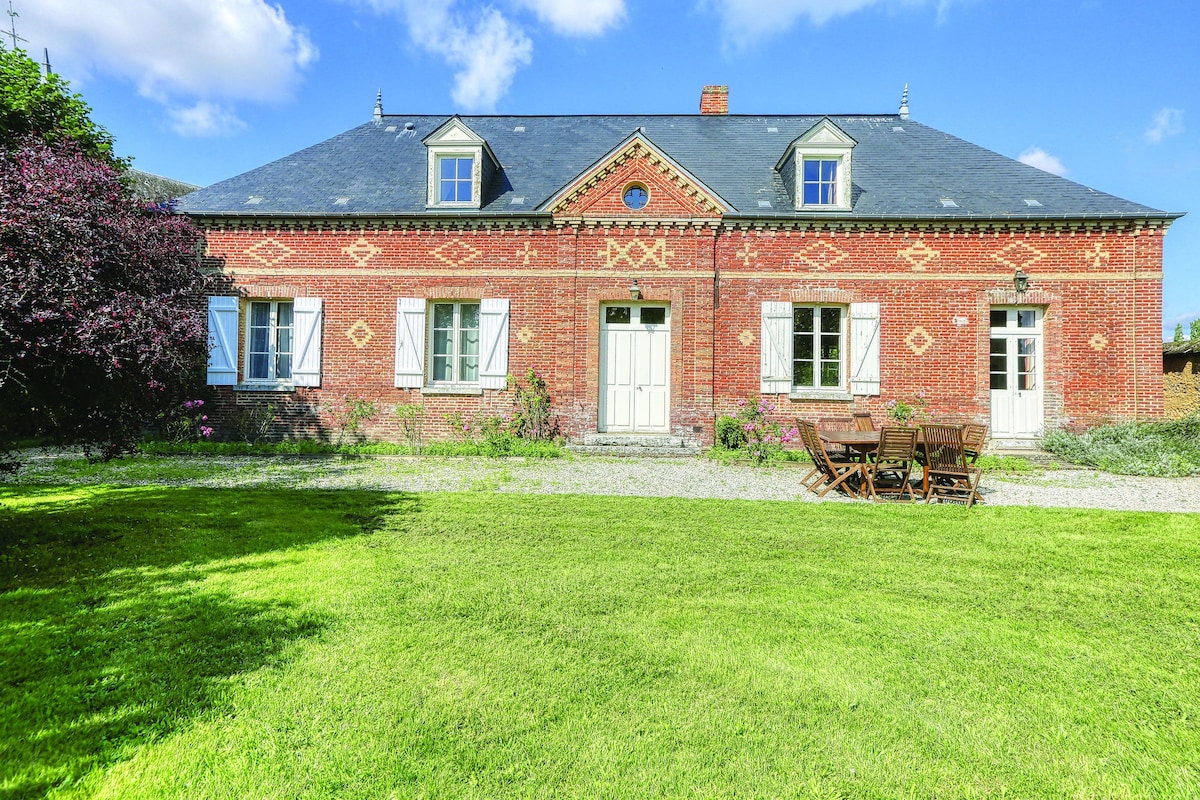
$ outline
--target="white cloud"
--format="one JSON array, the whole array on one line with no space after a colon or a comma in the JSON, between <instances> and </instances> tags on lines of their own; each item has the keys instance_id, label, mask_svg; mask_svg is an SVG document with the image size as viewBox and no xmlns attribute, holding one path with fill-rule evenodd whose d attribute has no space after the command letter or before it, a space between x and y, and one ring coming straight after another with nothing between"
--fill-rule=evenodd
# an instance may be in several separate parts
<instances>
[{"instance_id":1,"label":"white cloud","mask_svg":"<svg viewBox=\"0 0 1200 800\"><path fill-rule=\"evenodd\" d=\"M559 35L591 37L599 36L607 30L620 24L625 18L625 0L517 0L519 4L533 11L542 22L548 24Z\"/></svg>"},{"instance_id":2,"label":"white cloud","mask_svg":"<svg viewBox=\"0 0 1200 800\"><path fill-rule=\"evenodd\" d=\"M182 108L174 107L167 110L172 129L182 136L208 137L229 134L245 126L232 109L202 99L193 106Z\"/></svg>"},{"instance_id":3,"label":"white cloud","mask_svg":"<svg viewBox=\"0 0 1200 800\"><path fill-rule=\"evenodd\" d=\"M533 45L521 28L511 22L499 11L487 5L467 15L457 12L454 0L435 2L431 0L366 0L367 4L379 12L392 12L401 16L414 43L457 68L452 95L453 100L467 110L492 111L499 99L508 89L517 71L531 63Z\"/></svg>"},{"instance_id":4,"label":"white cloud","mask_svg":"<svg viewBox=\"0 0 1200 800\"><path fill-rule=\"evenodd\" d=\"M305 32L289 23L282 9L261 0L125 0L116 3L91 0L39 0L21 9L22 32L33 54L48 46L55 69L74 81L86 81L94 72L115 75L133 82L141 95L173 107L181 100L195 103L191 109L169 111L171 116L201 114L196 110L207 106L209 122L236 120L231 110L220 110L217 101L271 102L288 97L301 79L301 70L317 58L317 50Z\"/></svg>"},{"instance_id":5,"label":"white cloud","mask_svg":"<svg viewBox=\"0 0 1200 800\"><path fill-rule=\"evenodd\" d=\"M1061 177L1066 175L1068 171L1059 158L1036 146L1030 146L1018 156L1018 161Z\"/></svg>"},{"instance_id":6,"label":"white cloud","mask_svg":"<svg viewBox=\"0 0 1200 800\"><path fill-rule=\"evenodd\" d=\"M935 0L699 0L699 7L713 10L722 22L724 45L740 49L775 35L782 34L804 17L817 27L835 17L848 15L873 5L889 5L918 6L931 4ZM949 7L960 0L936 0L938 23L945 20Z\"/></svg>"},{"instance_id":7,"label":"white cloud","mask_svg":"<svg viewBox=\"0 0 1200 800\"><path fill-rule=\"evenodd\" d=\"M1164 139L1182 133L1184 129L1183 120L1183 110L1171 108L1165 108L1160 110L1153 115L1151 126L1145 132L1145 139L1151 143L1159 143Z\"/></svg>"}]
</instances>

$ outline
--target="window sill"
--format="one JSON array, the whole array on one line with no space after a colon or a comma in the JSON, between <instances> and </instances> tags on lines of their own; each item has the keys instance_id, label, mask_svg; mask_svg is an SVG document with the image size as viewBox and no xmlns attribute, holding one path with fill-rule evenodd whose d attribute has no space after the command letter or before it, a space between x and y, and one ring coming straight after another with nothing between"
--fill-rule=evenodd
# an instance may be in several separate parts
<instances>
[{"instance_id":1,"label":"window sill","mask_svg":"<svg viewBox=\"0 0 1200 800\"><path fill-rule=\"evenodd\" d=\"M295 391L295 386L290 383L279 383L272 382L268 383L240 383L233 386L233 391L238 392L291 392Z\"/></svg>"},{"instance_id":2,"label":"window sill","mask_svg":"<svg viewBox=\"0 0 1200 800\"><path fill-rule=\"evenodd\" d=\"M428 385L421 388L421 395L445 395L468 396L483 396L483 390L481 386L477 385L463 385L447 384L445 385Z\"/></svg>"},{"instance_id":3,"label":"window sill","mask_svg":"<svg viewBox=\"0 0 1200 800\"><path fill-rule=\"evenodd\" d=\"M840 390L831 391L811 390L794 390L789 393L789 399L794 400L817 400L841 402L853 402L853 395L847 392Z\"/></svg>"}]
</instances>

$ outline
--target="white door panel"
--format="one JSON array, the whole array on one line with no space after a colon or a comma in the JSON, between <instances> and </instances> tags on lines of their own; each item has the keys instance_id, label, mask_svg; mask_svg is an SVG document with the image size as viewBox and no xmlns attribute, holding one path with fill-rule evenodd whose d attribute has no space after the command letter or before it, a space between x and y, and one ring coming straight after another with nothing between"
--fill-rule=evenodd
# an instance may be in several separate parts
<instances>
[{"instance_id":1,"label":"white door panel","mask_svg":"<svg viewBox=\"0 0 1200 800\"><path fill-rule=\"evenodd\" d=\"M606 432L667 432L669 428L669 378L670 342L667 310L661 307L618 306L602 309L600 340L601 350L601 390L600 429ZM663 321L642 322L642 310L651 309L647 319Z\"/></svg>"},{"instance_id":2,"label":"white door panel","mask_svg":"<svg viewBox=\"0 0 1200 800\"><path fill-rule=\"evenodd\" d=\"M1044 423L1042 380L1043 366L1042 310L1038 308L993 308L992 313L990 343L991 437L999 439L1034 439L1042 434Z\"/></svg>"}]
</instances>

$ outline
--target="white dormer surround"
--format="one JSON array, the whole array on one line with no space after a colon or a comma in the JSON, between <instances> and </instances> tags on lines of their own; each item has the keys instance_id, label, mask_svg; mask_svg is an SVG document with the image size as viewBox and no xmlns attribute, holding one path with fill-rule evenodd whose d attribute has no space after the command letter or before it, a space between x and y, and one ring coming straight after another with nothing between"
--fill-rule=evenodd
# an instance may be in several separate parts
<instances>
[{"instance_id":1,"label":"white dormer surround","mask_svg":"<svg viewBox=\"0 0 1200 800\"><path fill-rule=\"evenodd\" d=\"M828 118L824 118L791 143L776 167L792 197L795 210L832 211L850 211L852 196L852 152L857 142Z\"/></svg>"},{"instance_id":2,"label":"white dormer surround","mask_svg":"<svg viewBox=\"0 0 1200 800\"><path fill-rule=\"evenodd\" d=\"M424 139L428 155L428 181L427 208L476 209L481 207L482 197L500 166L489 145L458 117L453 117Z\"/></svg>"}]
</instances>

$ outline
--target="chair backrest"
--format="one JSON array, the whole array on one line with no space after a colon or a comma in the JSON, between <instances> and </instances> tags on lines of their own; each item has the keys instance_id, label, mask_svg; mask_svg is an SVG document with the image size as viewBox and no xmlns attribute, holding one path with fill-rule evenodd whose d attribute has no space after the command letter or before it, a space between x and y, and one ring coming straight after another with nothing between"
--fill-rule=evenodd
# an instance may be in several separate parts
<instances>
[{"instance_id":1,"label":"chair backrest","mask_svg":"<svg viewBox=\"0 0 1200 800\"><path fill-rule=\"evenodd\" d=\"M977 458L984 448L987 438L989 426L977 423L969 423L964 426L963 433L963 444L969 458L973 460Z\"/></svg>"},{"instance_id":2,"label":"chair backrest","mask_svg":"<svg viewBox=\"0 0 1200 800\"><path fill-rule=\"evenodd\" d=\"M880 433L880 441L875 460L877 465L908 465L914 460L918 434L916 429L893 426L885 426Z\"/></svg>"},{"instance_id":3,"label":"chair backrest","mask_svg":"<svg viewBox=\"0 0 1200 800\"><path fill-rule=\"evenodd\" d=\"M875 430L874 423L872 417L869 413L861 412L855 412L853 416L854 429L860 431L871 431Z\"/></svg>"},{"instance_id":4,"label":"chair backrest","mask_svg":"<svg viewBox=\"0 0 1200 800\"><path fill-rule=\"evenodd\" d=\"M824 472L828 473L832 467L828 452L821 441L818 430L814 423L807 420L798 420L798 426L801 432L802 440L809 455L815 465Z\"/></svg>"},{"instance_id":5,"label":"chair backrest","mask_svg":"<svg viewBox=\"0 0 1200 800\"><path fill-rule=\"evenodd\" d=\"M922 429L927 462L929 469L966 471L967 467L963 446L961 425L925 424Z\"/></svg>"}]
</instances>

